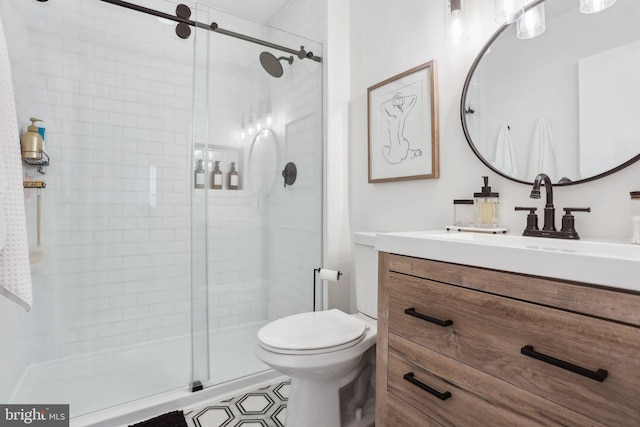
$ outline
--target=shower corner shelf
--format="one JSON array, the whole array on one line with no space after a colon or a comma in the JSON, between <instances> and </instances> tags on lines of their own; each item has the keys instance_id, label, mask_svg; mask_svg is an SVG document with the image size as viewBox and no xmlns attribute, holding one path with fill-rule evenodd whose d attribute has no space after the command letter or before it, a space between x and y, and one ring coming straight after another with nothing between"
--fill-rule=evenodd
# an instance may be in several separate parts
<instances>
[{"instance_id":1,"label":"shower corner shelf","mask_svg":"<svg viewBox=\"0 0 640 427\"><path fill-rule=\"evenodd\" d=\"M195 189L198 190L206 190L208 195L219 196L232 196L237 194L238 195L245 193L246 191L248 191L243 188L237 189L238 190L226 189L214 189L209 188L205 189Z\"/></svg>"},{"instance_id":2,"label":"shower corner shelf","mask_svg":"<svg viewBox=\"0 0 640 427\"><path fill-rule=\"evenodd\" d=\"M23 188L46 188L46 182L38 180L27 180L23 181Z\"/></svg>"},{"instance_id":3,"label":"shower corner shelf","mask_svg":"<svg viewBox=\"0 0 640 427\"><path fill-rule=\"evenodd\" d=\"M23 161L28 164L36 166L49 166L50 157L45 153L47 152L42 151L42 159L33 159L23 158Z\"/></svg>"}]
</instances>

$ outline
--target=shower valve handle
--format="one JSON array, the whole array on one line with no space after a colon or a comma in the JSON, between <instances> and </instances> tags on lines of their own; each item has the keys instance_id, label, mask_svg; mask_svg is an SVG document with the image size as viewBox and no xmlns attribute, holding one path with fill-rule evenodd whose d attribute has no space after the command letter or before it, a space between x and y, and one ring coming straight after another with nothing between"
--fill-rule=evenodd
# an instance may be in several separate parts
<instances>
[{"instance_id":1,"label":"shower valve handle","mask_svg":"<svg viewBox=\"0 0 640 427\"><path fill-rule=\"evenodd\" d=\"M297 176L297 169L296 165L292 162L288 162L290 163L287 163L283 171L282 172L282 176L284 179L284 187L286 188L288 184L290 186L294 184L296 180Z\"/></svg>"}]
</instances>

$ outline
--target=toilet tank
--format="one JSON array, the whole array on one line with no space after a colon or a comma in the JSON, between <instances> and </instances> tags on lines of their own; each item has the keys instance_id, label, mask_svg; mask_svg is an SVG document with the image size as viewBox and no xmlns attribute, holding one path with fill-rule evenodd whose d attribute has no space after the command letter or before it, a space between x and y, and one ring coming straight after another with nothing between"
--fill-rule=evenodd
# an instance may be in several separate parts
<instances>
[{"instance_id":1,"label":"toilet tank","mask_svg":"<svg viewBox=\"0 0 640 427\"><path fill-rule=\"evenodd\" d=\"M358 311L377 320L378 286L378 252L374 249L375 233L371 232L356 232L354 235L354 241L355 245L354 252L355 274L356 300Z\"/></svg>"}]
</instances>

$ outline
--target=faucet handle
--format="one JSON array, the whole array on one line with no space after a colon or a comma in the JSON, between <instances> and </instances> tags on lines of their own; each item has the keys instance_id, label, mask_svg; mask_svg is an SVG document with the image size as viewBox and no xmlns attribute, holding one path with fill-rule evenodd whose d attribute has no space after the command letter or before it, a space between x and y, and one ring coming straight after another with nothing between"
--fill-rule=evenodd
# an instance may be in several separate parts
<instances>
[{"instance_id":1,"label":"faucet handle","mask_svg":"<svg viewBox=\"0 0 640 427\"><path fill-rule=\"evenodd\" d=\"M579 208L569 207L565 207L567 208L563 208L565 215L567 215L571 216L571 212L590 212L591 210L591 208L590 207L584 208Z\"/></svg>"},{"instance_id":2,"label":"faucet handle","mask_svg":"<svg viewBox=\"0 0 640 427\"><path fill-rule=\"evenodd\" d=\"M575 219L571 212L591 212L591 207L583 208L578 208L568 207L563 209L565 213L562 218L562 224L561 233L564 233L568 238L575 239L579 239L578 233L575 229Z\"/></svg>"},{"instance_id":3,"label":"faucet handle","mask_svg":"<svg viewBox=\"0 0 640 427\"><path fill-rule=\"evenodd\" d=\"M538 217L536 213L537 207L515 207L515 211L529 211L529 214L527 216L527 225L523 234L526 235L527 232L533 230L539 230L538 225Z\"/></svg>"}]
</instances>

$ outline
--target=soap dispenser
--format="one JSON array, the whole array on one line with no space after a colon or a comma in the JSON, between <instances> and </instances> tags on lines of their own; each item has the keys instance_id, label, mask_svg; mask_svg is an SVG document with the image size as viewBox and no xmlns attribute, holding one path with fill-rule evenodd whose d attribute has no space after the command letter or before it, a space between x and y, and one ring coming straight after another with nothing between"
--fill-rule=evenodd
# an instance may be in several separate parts
<instances>
[{"instance_id":1,"label":"soap dispenser","mask_svg":"<svg viewBox=\"0 0 640 427\"><path fill-rule=\"evenodd\" d=\"M203 165L203 160L199 159L197 163L196 167L194 171L194 188L199 189L203 189L205 186L205 171Z\"/></svg>"},{"instance_id":2,"label":"soap dispenser","mask_svg":"<svg viewBox=\"0 0 640 427\"><path fill-rule=\"evenodd\" d=\"M21 137L21 155L23 159L36 160L42 159L43 141L38 129L36 122L41 122L42 120L35 118L29 118L32 123L28 126L28 130Z\"/></svg>"},{"instance_id":3,"label":"soap dispenser","mask_svg":"<svg viewBox=\"0 0 640 427\"><path fill-rule=\"evenodd\" d=\"M239 188L239 175L235 168L235 162L231 162L230 169L228 173L228 189L231 190L238 190Z\"/></svg>"},{"instance_id":4,"label":"soap dispenser","mask_svg":"<svg viewBox=\"0 0 640 427\"><path fill-rule=\"evenodd\" d=\"M498 228L498 217L499 193L493 192L491 188L488 184L488 176L483 176L484 185L481 189L481 192L474 193L474 202L476 225L477 227L486 228Z\"/></svg>"},{"instance_id":5,"label":"soap dispenser","mask_svg":"<svg viewBox=\"0 0 640 427\"><path fill-rule=\"evenodd\" d=\"M223 174L221 170L220 169L220 161L215 161L214 164L214 169L211 174L211 188L214 189L222 189L223 187Z\"/></svg>"}]
</instances>

